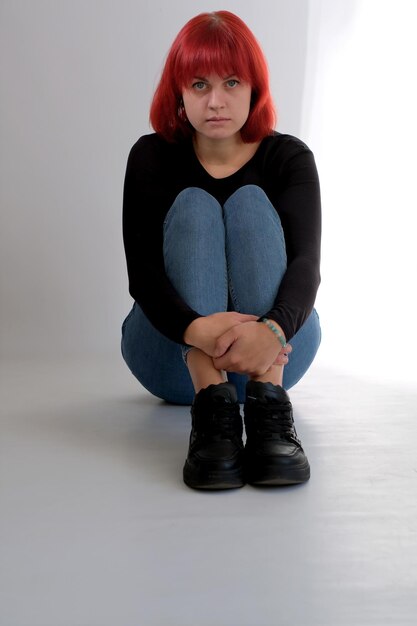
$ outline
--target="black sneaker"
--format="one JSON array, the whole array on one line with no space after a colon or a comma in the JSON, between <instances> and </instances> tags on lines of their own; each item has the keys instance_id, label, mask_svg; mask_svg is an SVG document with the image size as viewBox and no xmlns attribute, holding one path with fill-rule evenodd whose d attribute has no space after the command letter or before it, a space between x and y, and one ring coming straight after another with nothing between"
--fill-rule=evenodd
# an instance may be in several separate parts
<instances>
[{"instance_id":1,"label":"black sneaker","mask_svg":"<svg viewBox=\"0 0 417 626\"><path fill-rule=\"evenodd\" d=\"M184 482L190 487L198 489L228 489L242 487L244 483L243 476L243 445L242 438L243 426L235 387L227 382L215 385L211 385L196 394L191 410L192 422L192 427L188 454L183 471Z\"/></svg>"},{"instance_id":2,"label":"black sneaker","mask_svg":"<svg viewBox=\"0 0 417 626\"><path fill-rule=\"evenodd\" d=\"M247 438L245 450L245 476L248 483L255 485L285 485L306 482L310 477L310 466L295 430L291 404L288 395L284 389L271 383L263 383L248 381L246 388L246 401L244 407L244 416Z\"/></svg>"}]
</instances>

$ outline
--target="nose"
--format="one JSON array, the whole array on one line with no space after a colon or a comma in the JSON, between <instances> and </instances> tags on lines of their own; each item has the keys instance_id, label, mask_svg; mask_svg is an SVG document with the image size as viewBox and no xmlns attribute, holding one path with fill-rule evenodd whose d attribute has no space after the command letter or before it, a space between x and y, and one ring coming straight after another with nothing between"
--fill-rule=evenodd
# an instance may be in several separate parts
<instances>
[{"instance_id":1,"label":"nose","mask_svg":"<svg viewBox=\"0 0 417 626\"><path fill-rule=\"evenodd\" d=\"M212 88L210 92L208 103L209 108L212 109L216 110L220 109L224 107L224 98L221 90L216 88Z\"/></svg>"}]
</instances>

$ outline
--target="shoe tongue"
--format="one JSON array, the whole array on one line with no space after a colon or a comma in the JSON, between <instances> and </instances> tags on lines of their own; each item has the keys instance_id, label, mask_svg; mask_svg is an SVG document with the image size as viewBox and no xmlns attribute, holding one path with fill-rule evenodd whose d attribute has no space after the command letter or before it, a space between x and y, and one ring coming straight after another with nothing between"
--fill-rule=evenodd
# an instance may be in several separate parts
<instances>
[{"instance_id":1,"label":"shoe tongue","mask_svg":"<svg viewBox=\"0 0 417 626\"><path fill-rule=\"evenodd\" d=\"M247 385L246 392L247 397L251 397L255 398L259 400L267 401L269 399L274 400L287 401L289 400L288 396L286 392L281 386L270 383L263 383L254 381L250 381Z\"/></svg>"}]
</instances>

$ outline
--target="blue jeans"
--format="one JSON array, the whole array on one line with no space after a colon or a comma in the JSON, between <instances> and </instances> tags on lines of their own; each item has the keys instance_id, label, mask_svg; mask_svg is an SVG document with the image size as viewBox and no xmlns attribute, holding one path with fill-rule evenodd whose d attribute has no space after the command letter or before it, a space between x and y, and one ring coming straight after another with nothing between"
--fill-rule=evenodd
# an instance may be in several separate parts
<instances>
[{"instance_id":1,"label":"blue jeans","mask_svg":"<svg viewBox=\"0 0 417 626\"><path fill-rule=\"evenodd\" d=\"M188 187L177 196L165 219L163 252L166 272L173 285L189 306L203 315L231 310L260 316L272 307L279 285L286 270L286 253L283 231L278 214L262 189L254 185L248 185L239 189L221 206L216 199L202 189ZM130 370L143 386L154 395L174 404L191 404L195 394L189 373L182 356L182 346L169 340L153 327L136 302L122 325L122 354ZM283 385L287 390L298 382L312 363L320 344L321 334L318 316L315 309L290 342L293 350L285 367ZM247 377L229 372L228 380L236 385L240 403L244 402Z\"/></svg>"}]
</instances>

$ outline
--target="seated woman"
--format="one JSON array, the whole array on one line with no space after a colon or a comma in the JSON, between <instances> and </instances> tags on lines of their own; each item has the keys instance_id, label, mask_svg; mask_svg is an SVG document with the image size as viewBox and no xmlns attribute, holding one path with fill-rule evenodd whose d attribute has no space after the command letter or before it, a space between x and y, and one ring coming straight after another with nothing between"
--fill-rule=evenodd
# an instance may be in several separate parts
<instances>
[{"instance_id":1,"label":"seated woman","mask_svg":"<svg viewBox=\"0 0 417 626\"><path fill-rule=\"evenodd\" d=\"M155 133L141 137L132 148L128 159L124 190L123 228L130 292L135 302L122 327L122 354L134 376L150 393L171 403L191 404L192 430L183 475L186 485L201 489L239 488L246 482L257 485L280 485L304 482L310 478L310 466L295 429L290 399L286 391L299 381L313 361L320 342L320 327L314 304L319 283L321 213L318 175L312 153L300 139L274 131L275 117L265 58L254 36L241 19L227 11L199 14L183 27L171 47L151 106L150 119ZM245 447L242 440L243 424L239 403L244 404Z\"/></svg>"}]
</instances>

